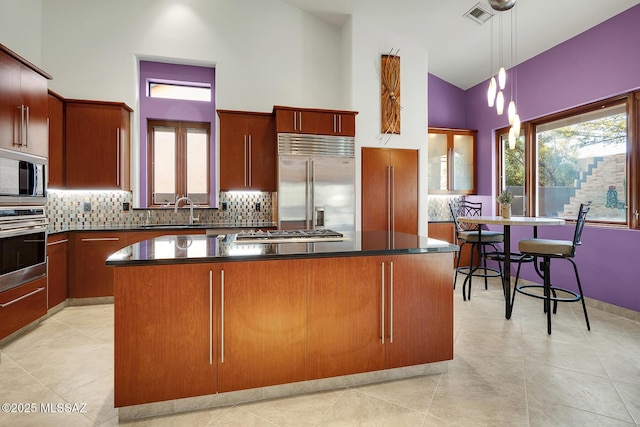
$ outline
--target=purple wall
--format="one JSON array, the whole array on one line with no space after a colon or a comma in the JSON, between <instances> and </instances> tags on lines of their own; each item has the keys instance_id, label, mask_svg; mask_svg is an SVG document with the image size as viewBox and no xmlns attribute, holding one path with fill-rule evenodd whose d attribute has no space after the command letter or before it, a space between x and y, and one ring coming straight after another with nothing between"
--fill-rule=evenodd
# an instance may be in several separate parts
<instances>
[{"instance_id":1,"label":"purple wall","mask_svg":"<svg viewBox=\"0 0 640 427\"><path fill-rule=\"evenodd\" d=\"M428 127L455 128L467 128L466 107L466 93L461 89L431 74L428 74Z\"/></svg>"},{"instance_id":2,"label":"purple wall","mask_svg":"<svg viewBox=\"0 0 640 427\"><path fill-rule=\"evenodd\" d=\"M551 113L635 90L640 88L640 57L637 44L640 39L640 4L573 38L517 66L516 106L523 122ZM640 312L640 286L636 286L640 275L640 265L634 255L640 247L640 231L615 229L587 226L583 233L583 246L578 248L575 260L579 268L586 296ZM477 160L479 197L487 207L494 209L495 157L494 130L508 125L506 115L497 116L494 109L488 107L486 101L488 80L466 91L467 127L479 130ZM553 267L555 284L566 283L569 288L575 281L570 263L559 261ZM549 238L572 239L573 225L558 227L540 227L538 237ZM515 227L512 231L512 247L517 247L518 240L531 236L532 229ZM539 281L530 264L523 276L530 280ZM511 99L508 91L504 99Z\"/></svg>"},{"instance_id":3,"label":"purple wall","mask_svg":"<svg viewBox=\"0 0 640 427\"><path fill-rule=\"evenodd\" d=\"M184 121L211 122L210 161L211 175L210 179L211 207L217 207L217 199L215 180L216 175L215 124L215 96L213 95L215 86L215 69L211 67L204 67L145 61L140 61L140 86L139 90L140 108L140 189L139 200L141 208L147 206L148 179L147 162L147 119L164 119ZM147 79L160 80L210 84L212 89L212 99L210 103L199 101L189 101L154 98L147 97Z\"/></svg>"}]
</instances>

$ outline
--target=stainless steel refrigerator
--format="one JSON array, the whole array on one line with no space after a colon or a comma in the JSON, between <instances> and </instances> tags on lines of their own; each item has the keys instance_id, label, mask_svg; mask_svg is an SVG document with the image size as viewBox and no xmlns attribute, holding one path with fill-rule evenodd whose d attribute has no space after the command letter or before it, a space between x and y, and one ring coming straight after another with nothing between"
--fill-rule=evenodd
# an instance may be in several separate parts
<instances>
[{"instance_id":1,"label":"stainless steel refrigerator","mask_svg":"<svg viewBox=\"0 0 640 427\"><path fill-rule=\"evenodd\" d=\"M354 137L311 135L280 133L278 137L278 187L277 202L278 226L282 229L330 229L338 231L353 231L355 227L355 180Z\"/></svg>"}]
</instances>

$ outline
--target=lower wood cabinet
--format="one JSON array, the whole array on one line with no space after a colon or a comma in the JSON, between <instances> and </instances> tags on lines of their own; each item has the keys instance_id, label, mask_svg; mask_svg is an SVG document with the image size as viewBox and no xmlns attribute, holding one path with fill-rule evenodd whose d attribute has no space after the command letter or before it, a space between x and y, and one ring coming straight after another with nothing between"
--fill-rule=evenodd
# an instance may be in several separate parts
<instances>
[{"instance_id":1,"label":"lower wood cabinet","mask_svg":"<svg viewBox=\"0 0 640 427\"><path fill-rule=\"evenodd\" d=\"M71 241L71 251L73 255L70 259L69 268L71 272L68 291L68 298L74 298L106 297L114 295L113 267L106 266L105 262L108 256L127 245L127 232L75 232Z\"/></svg>"},{"instance_id":2,"label":"lower wood cabinet","mask_svg":"<svg viewBox=\"0 0 640 427\"><path fill-rule=\"evenodd\" d=\"M308 347L308 377L313 379L413 365L451 359L453 355L453 314L451 310L453 299L451 290L453 277L450 265L451 253L379 257L364 257L309 260Z\"/></svg>"},{"instance_id":3,"label":"lower wood cabinet","mask_svg":"<svg viewBox=\"0 0 640 427\"><path fill-rule=\"evenodd\" d=\"M305 380L305 345L306 305L305 260L289 260L285 261L265 261L226 263L216 273L221 285L220 300L218 378L218 392L224 392L301 381Z\"/></svg>"},{"instance_id":4,"label":"lower wood cabinet","mask_svg":"<svg viewBox=\"0 0 640 427\"><path fill-rule=\"evenodd\" d=\"M47 311L47 306L46 291L47 283L46 276L9 290L0 293L0 339L4 338L25 326L45 315Z\"/></svg>"},{"instance_id":5,"label":"lower wood cabinet","mask_svg":"<svg viewBox=\"0 0 640 427\"><path fill-rule=\"evenodd\" d=\"M386 259L385 271L388 275L385 281L387 286L386 311L385 368L393 368L453 359L453 294L452 290L453 272L451 268L451 253L424 254L393 256Z\"/></svg>"},{"instance_id":6,"label":"lower wood cabinet","mask_svg":"<svg viewBox=\"0 0 640 427\"><path fill-rule=\"evenodd\" d=\"M115 407L216 393L217 373L217 340L214 336L217 328L218 316L217 291L210 280L209 269L202 265L184 265L117 268L115 272L116 279L115 298L118 302L115 313Z\"/></svg>"},{"instance_id":7,"label":"lower wood cabinet","mask_svg":"<svg viewBox=\"0 0 640 427\"><path fill-rule=\"evenodd\" d=\"M382 341L382 268L383 258L373 257L312 259L308 261L308 318L307 322L308 338L308 380L384 369L384 347Z\"/></svg>"},{"instance_id":8,"label":"lower wood cabinet","mask_svg":"<svg viewBox=\"0 0 640 427\"><path fill-rule=\"evenodd\" d=\"M68 271L67 267L68 257L68 250L69 242L67 233L60 233L48 236L47 243L47 309L51 308L63 302L67 299L67 294Z\"/></svg>"}]
</instances>

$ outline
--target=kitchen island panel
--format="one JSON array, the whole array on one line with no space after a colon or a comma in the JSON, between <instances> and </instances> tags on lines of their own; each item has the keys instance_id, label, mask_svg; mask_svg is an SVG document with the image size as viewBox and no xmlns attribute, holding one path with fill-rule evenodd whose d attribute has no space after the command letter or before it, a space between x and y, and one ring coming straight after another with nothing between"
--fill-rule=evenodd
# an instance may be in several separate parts
<instances>
[{"instance_id":1,"label":"kitchen island panel","mask_svg":"<svg viewBox=\"0 0 640 427\"><path fill-rule=\"evenodd\" d=\"M389 262L390 277L387 302L388 320L385 368L395 368L453 359L453 286L452 253L440 253L438 254L393 256Z\"/></svg>"},{"instance_id":2,"label":"kitchen island panel","mask_svg":"<svg viewBox=\"0 0 640 427\"><path fill-rule=\"evenodd\" d=\"M220 296L224 310L220 315L219 337L220 341L218 391L223 392L302 381L305 377L306 273L304 260L262 261L223 264L223 279Z\"/></svg>"},{"instance_id":3,"label":"kitchen island panel","mask_svg":"<svg viewBox=\"0 0 640 427\"><path fill-rule=\"evenodd\" d=\"M213 299L218 293L209 279L210 266L190 264L184 265L116 268L115 274L115 373L115 407L190 397L215 393L217 374L216 356L217 304Z\"/></svg>"},{"instance_id":4,"label":"kitchen island panel","mask_svg":"<svg viewBox=\"0 0 640 427\"><path fill-rule=\"evenodd\" d=\"M309 296L308 301L308 379L316 379L384 369L384 348L382 342L382 257L361 257L313 259L308 261Z\"/></svg>"}]
</instances>

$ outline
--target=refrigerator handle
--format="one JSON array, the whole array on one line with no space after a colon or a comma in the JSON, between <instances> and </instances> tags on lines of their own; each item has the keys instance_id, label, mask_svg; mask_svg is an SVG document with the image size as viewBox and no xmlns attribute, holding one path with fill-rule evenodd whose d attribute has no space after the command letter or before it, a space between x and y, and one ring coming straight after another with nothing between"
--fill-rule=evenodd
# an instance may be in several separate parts
<instances>
[{"instance_id":1,"label":"refrigerator handle","mask_svg":"<svg viewBox=\"0 0 640 427\"><path fill-rule=\"evenodd\" d=\"M305 228L310 229L311 227L312 218L313 196L313 183L312 179L313 169L313 165L312 160L307 160L305 163L306 173L305 171L306 180L305 201L306 199L305 212Z\"/></svg>"}]
</instances>

